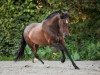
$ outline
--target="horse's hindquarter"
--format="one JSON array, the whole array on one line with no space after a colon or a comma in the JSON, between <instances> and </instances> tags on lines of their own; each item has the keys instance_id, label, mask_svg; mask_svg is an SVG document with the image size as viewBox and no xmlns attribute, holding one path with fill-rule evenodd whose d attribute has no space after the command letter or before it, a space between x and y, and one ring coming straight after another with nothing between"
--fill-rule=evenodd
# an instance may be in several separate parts
<instances>
[{"instance_id":1,"label":"horse's hindquarter","mask_svg":"<svg viewBox=\"0 0 100 75\"><path fill-rule=\"evenodd\" d=\"M44 34L42 29L42 26L41 23L35 23L33 24L34 25L29 27L29 28L27 28L27 32L28 32L28 40L30 40L32 43L34 43L34 44L43 45L43 44L47 44L46 38L45 40ZM29 33L28 30L29 30ZM28 42L28 41L26 40ZM31 28L30 27L31 27ZM30 29L30 30L29 30Z\"/></svg>"}]
</instances>

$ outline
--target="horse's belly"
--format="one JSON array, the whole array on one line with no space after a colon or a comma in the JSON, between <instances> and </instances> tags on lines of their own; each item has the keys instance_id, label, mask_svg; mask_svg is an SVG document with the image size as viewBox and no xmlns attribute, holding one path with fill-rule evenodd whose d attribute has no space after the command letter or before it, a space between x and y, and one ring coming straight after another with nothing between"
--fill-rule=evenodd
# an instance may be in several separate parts
<instances>
[{"instance_id":1,"label":"horse's belly","mask_svg":"<svg viewBox=\"0 0 100 75\"><path fill-rule=\"evenodd\" d=\"M47 44L47 42L42 34L40 35L32 36L32 38L31 38L33 43L41 45L46 44Z\"/></svg>"}]
</instances>

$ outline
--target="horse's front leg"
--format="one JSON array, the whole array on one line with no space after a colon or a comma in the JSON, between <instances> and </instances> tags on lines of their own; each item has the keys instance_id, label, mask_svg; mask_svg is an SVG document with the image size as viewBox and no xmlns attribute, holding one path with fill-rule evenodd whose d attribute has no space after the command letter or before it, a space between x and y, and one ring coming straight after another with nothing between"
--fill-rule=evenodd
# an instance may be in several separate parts
<instances>
[{"instance_id":1,"label":"horse's front leg","mask_svg":"<svg viewBox=\"0 0 100 75\"><path fill-rule=\"evenodd\" d=\"M66 58L64 53L65 52L61 50L62 54L61 62L64 63Z\"/></svg>"},{"instance_id":2,"label":"horse's front leg","mask_svg":"<svg viewBox=\"0 0 100 75\"><path fill-rule=\"evenodd\" d=\"M64 63L66 58L65 55L64 51L60 49L60 48L59 44L55 43L54 43L50 46L52 46L57 49L61 51L62 55L61 62Z\"/></svg>"},{"instance_id":3,"label":"horse's front leg","mask_svg":"<svg viewBox=\"0 0 100 75\"><path fill-rule=\"evenodd\" d=\"M68 50L64 45L60 44L59 45L60 49L66 52L67 55L75 68L75 69L79 69L79 67L75 64L68 51Z\"/></svg>"}]
</instances>

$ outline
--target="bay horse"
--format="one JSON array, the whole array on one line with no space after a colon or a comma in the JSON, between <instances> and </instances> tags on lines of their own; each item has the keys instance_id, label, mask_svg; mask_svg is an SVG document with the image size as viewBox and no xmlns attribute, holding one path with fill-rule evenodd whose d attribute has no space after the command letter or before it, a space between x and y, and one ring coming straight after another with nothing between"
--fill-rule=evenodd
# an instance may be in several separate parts
<instances>
[{"instance_id":1,"label":"bay horse","mask_svg":"<svg viewBox=\"0 0 100 75\"><path fill-rule=\"evenodd\" d=\"M33 23L27 26L24 30L23 35L22 33L21 45L18 51L17 57L15 59L16 61L24 55L24 50L27 43L28 45L31 49L35 57L36 58L42 62L44 65L44 62L42 61L37 53L39 46L43 45L47 45L55 47L55 48L60 50L62 54L62 57L61 62L64 63L66 58L65 56L65 52L66 53L75 69L79 69L79 67L75 64L68 51L66 47L65 48L65 43L64 39L65 35L70 35L68 27L69 23L69 14L67 12L57 11L52 13L47 17L47 18L40 23Z\"/></svg>"}]
</instances>

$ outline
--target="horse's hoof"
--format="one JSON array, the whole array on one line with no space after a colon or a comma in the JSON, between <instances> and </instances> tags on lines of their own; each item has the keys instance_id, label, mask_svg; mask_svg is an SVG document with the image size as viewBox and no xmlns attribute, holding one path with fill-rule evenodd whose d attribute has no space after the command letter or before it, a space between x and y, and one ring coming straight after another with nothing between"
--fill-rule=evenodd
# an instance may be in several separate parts
<instances>
[{"instance_id":1,"label":"horse's hoof","mask_svg":"<svg viewBox=\"0 0 100 75\"><path fill-rule=\"evenodd\" d=\"M80 68L76 66L76 67L74 68L79 70Z\"/></svg>"},{"instance_id":2,"label":"horse's hoof","mask_svg":"<svg viewBox=\"0 0 100 75\"><path fill-rule=\"evenodd\" d=\"M42 64L45 64L43 63L45 62L41 61Z\"/></svg>"},{"instance_id":3,"label":"horse's hoof","mask_svg":"<svg viewBox=\"0 0 100 75\"><path fill-rule=\"evenodd\" d=\"M46 65L46 68L50 68L50 65Z\"/></svg>"},{"instance_id":4,"label":"horse's hoof","mask_svg":"<svg viewBox=\"0 0 100 75\"><path fill-rule=\"evenodd\" d=\"M34 63L38 62L38 60L39 59L35 58L31 61Z\"/></svg>"},{"instance_id":5,"label":"horse's hoof","mask_svg":"<svg viewBox=\"0 0 100 75\"><path fill-rule=\"evenodd\" d=\"M64 63L65 61L65 59L61 59L61 62Z\"/></svg>"}]
</instances>

